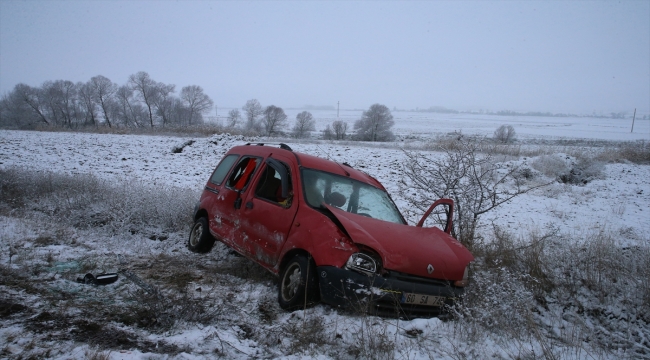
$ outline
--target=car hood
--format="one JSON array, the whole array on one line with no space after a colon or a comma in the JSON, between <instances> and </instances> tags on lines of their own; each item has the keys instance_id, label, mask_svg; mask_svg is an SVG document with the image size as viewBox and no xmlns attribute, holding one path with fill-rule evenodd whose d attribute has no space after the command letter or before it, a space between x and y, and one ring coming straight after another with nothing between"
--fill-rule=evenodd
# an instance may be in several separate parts
<instances>
[{"instance_id":1,"label":"car hood","mask_svg":"<svg viewBox=\"0 0 650 360\"><path fill-rule=\"evenodd\" d=\"M462 280L466 266L475 258L462 244L446 233L437 228L426 228L393 223L346 212L337 208L326 205L331 212L339 221L345 229L353 242L370 247L379 253L382 258L384 268L386 269L423 277L450 280ZM434 271L429 273L427 269L429 265L433 265Z\"/></svg>"}]
</instances>

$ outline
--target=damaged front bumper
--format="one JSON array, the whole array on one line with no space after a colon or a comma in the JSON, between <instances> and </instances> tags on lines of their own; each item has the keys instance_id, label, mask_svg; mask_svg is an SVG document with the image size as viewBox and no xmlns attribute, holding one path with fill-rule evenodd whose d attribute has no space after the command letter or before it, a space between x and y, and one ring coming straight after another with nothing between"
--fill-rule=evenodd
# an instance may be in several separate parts
<instances>
[{"instance_id":1,"label":"damaged front bumper","mask_svg":"<svg viewBox=\"0 0 650 360\"><path fill-rule=\"evenodd\" d=\"M428 279L390 271L386 276L368 276L352 271L331 266L319 266L317 270L319 281L321 301L336 306L355 311L383 316L412 318L437 316L443 314L446 306L452 305L463 295L463 288L455 287L444 281L433 279ZM405 294L416 294L434 297L443 297L442 301L439 306L408 304Z\"/></svg>"}]
</instances>

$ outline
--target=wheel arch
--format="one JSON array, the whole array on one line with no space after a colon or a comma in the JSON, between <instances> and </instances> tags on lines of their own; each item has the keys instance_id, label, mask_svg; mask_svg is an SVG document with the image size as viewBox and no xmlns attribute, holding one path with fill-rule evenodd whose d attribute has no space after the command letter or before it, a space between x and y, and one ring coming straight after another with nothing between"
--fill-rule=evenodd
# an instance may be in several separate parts
<instances>
[{"instance_id":1,"label":"wheel arch","mask_svg":"<svg viewBox=\"0 0 650 360\"><path fill-rule=\"evenodd\" d=\"M285 253L283 257L279 263L278 272L279 275L287 264L294 256L299 254L305 256L313 265L314 263L313 257L307 250L299 248L295 248Z\"/></svg>"},{"instance_id":2,"label":"wheel arch","mask_svg":"<svg viewBox=\"0 0 650 360\"><path fill-rule=\"evenodd\" d=\"M200 208L198 209L197 209L194 215L194 219L193 220L195 221L202 217L204 217L209 220L208 214L207 210L203 209L204 208Z\"/></svg>"}]
</instances>

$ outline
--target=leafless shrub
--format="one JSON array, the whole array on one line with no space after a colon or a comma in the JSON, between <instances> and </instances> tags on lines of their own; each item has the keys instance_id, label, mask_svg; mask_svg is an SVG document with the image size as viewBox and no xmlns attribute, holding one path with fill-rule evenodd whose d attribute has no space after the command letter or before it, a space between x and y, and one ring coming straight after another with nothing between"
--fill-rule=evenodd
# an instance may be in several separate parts
<instances>
[{"instance_id":1,"label":"leafless shrub","mask_svg":"<svg viewBox=\"0 0 650 360\"><path fill-rule=\"evenodd\" d=\"M576 185L582 185L601 177L603 166L602 162L596 160L592 157L583 154L577 158L566 155L554 154L556 155L543 155L534 160L531 165L535 170L539 171L549 177L556 178L559 182Z\"/></svg>"},{"instance_id":2,"label":"leafless shrub","mask_svg":"<svg viewBox=\"0 0 650 360\"><path fill-rule=\"evenodd\" d=\"M535 184L522 181L519 175L521 167L495 162L491 154L480 154L482 142L460 136L447 147L441 147L442 157L429 156L422 152L406 152L407 160L404 164L404 176L401 180L402 184L401 195L415 207L424 213L433 202L440 198L450 198L454 200L454 226L451 234L471 250L475 241L476 228L481 215L518 196L548 184Z\"/></svg>"},{"instance_id":3,"label":"leafless shrub","mask_svg":"<svg viewBox=\"0 0 650 360\"><path fill-rule=\"evenodd\" d=\"M493 135L496 140L503 143L508 143L513 142L516 138L516 133L513 126L511 125L501 125L500 127L495 130L494 135Z\"/></svg>"},{"instance_id":4,"label":"leafless shrub","mask_svg":"<svg viewBox=\"0 0 650 360\"><path fill-rule=\"evenodd\" d=\"M563 174L567 173L569 169L565 161L558 155L544 155L537 158L532 162L531 166L536 170L548 177L556 178Z\"/></svg>"}]
</instances>

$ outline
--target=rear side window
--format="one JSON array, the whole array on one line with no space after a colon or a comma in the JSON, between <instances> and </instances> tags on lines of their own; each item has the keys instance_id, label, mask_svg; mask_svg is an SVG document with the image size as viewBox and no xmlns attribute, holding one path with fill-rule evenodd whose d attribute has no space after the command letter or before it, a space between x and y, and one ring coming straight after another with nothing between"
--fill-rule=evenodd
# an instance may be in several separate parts
<instances>
[{"instance_id":1,"label":"rear side window","mask_svg":"<svg viewBox=\"0 0 650 360\"><path fill-rule=\"evenodd\" d=\"M261 162L261 158L251 157L243 157L235 167L230 176L226 184L227 187L232 188L236 190L243 190L248 184L253 174L258 166Z\"/></svg>"},{"instance_id":2,"label":"rear side window","mask_svg":"<svg viewBox=\"0 0 650 360\"><path fill-rule=\"evenodd\" d=\"M222 183L229 171L239 155L233 154L229 154L231 155L226 156L216 168L211 177L209 182L219 185Z\"/></svg>"}]
</instances>

